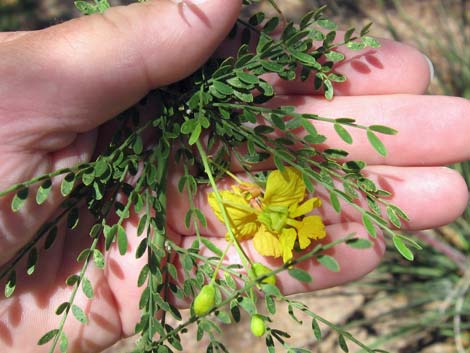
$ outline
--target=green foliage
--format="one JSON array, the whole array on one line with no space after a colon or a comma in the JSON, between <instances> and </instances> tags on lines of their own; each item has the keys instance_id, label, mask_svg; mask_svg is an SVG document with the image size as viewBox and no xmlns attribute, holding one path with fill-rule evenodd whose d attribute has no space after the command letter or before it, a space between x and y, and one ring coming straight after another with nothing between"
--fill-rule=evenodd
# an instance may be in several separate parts
<instances>
[{"instance_id":1,"label":"green foliage","mask_svg":"<svg viewBox=\"0 0 470 353\"><path fill-rule=\"evenodd\" d=\"M94 4L91 3L87 1L75 1L74 3L78 10L84 14L85 15L90 15L96 13L102 13L107 9L111 6L110 5L107 0L93 0Z\"/></svg>"},{"instance_id":2,"label":"green foliage","mask_svg":"<svg viewBox=\"0 0 470 353\"><path fill-rule=\"evenodd\" d=\"M11 208L15 213L32 202L40 206L48 202L54 182L58 181L63 199L59 213L40 228L33 239L13 258L0 274L0 278L7 278L4 295L11 296L15 290L17 265L27 255L27 274L32 275L38 264L38 246L42 240L46 250L52 247L57 236L59 223L64 222L70 231L76 232L83 216L92 217L92 224L82 236L90 236L77 260L81 267L79 272L67 278L66 283L70 288L70 298L56 308L56 314L61 317L59 327L47 333L39 340L39 344L51 343L51 353L58 347L64 353L69 344L63 329L69 313L82 324L88 324L87 313L74 303L78 290L91 300L94 296L93 286L86 274L91 261L100 269L106 268L105 253L115 246L122 256L129 251L125 222L134 214L138 217L137 236L142 238L134 253L137 259L147 255L147 262L140 271L136 285L143 288L138 304L142 314L134 330L140 337L136 347L139 352L169 352L183 349L180 336L190 324L197 325L197 339L209 338L207 352L225 352L226 348L217 338L223 324L240 321L240 317L247 314L252 317L252 332L257 336L264 335L268 351L274 351L277 344L292 352L304 352L303 348L288 345L289 333L271 327L270 315L276 313L279 300L288 303L288 315L297 324L303 323L297 317L300 312L311 317L313 334L318 340L323 339L319 323L328 326L338 334L338 346L347 353L349 340L369 352L373 351L344 330L312 312L303 304L285 297L275 284L277 274L285 271L295 280L305 283L314 281L312 274L298 267L300 263L314 260L332 272L341 271L338 260L324 252L342 243L356 249L372 247L373 241L356 238L352 234L330 243L316 243L313 248L297 253L293 260L274 269L253 262L239 243L225 208L220 207L227 229L227 247L223 250L200 233L207 224L206 217L195 202L199 186L213 187L218 203L222 204L217 185L219 178L230 175L229 166L234 157L252 181L261 186L266 183L266 174L252 173L253 165L270 158L282 172L288 165L299 170L309 191L314 193L318 184L326 189L335 210L340 214L344 203L358 211L371 238L375 238L379 230L391 236L398 251L407 259L414 257L408 246L420 247L396 230L407 217L404 212L386 200L391 195L361 173L366 164L361 161L344 161L349 152L339 149L320 149L328 138L316 131L315 122L329 123L346 144L354 143L350 130L360 130L380 156L388 153L380 135L393 135L397 131L381 125L363 126L351 118L329 118L297 112L294 107L262 105L276 96L276 88L264 78L269 74L286 81L311 79L311 89L322 93L327 100L333 100L335 87L348 79L335 71L335 64L346 58L337 50L342 46L354 50L378 46L378 42L367 36L369 25L358 32L349 29L342 42L336 39L336 24L324 16L321 8L304 14L299 24L286 21L279 36L270 35L285 20L283 16L266 19L265 13L256 13L247 20L239 19L232 33L240 33L242 40L236 56L225 59L212 59L185 80L149 93L160 108L151 119L139 121L139 106L132 107L115 119L118 126L109 145L95 160L31 179L1 192L0 196L12 195ZM182 176L178 183L178 191L186 194L189 206L183 223L195 232L196 239L190 248L182 248L167 235L167 182L169 163L182 165ZM86 15L103 12L110 6L106 0L75 1L76 7ZM193 303L191 317L184 322L178 309L173 304L175 299ZM226 252L233 247L239 255L242 264L226 264ZM263 294L268 315L259 314L257 303ZM175 328L169 325L165 318L170 315L179 323ZM142 138L149 134L155 137L147 145ZM360 206L360 199L368 201L366 207ZM280 13L276 3L270 0L272 7ZM210 256L203 255L202 248L209 250Z\"/></svg>"}]
</instances>

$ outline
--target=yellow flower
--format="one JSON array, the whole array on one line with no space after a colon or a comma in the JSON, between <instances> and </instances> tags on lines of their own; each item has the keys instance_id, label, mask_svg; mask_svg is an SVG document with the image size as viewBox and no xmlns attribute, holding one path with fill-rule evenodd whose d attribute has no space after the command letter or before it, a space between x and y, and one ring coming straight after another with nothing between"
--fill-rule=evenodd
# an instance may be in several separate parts
<instances>
[{"instance_id":1,"label":"yellow flower","mask_svg":"<svg viewBox=\"0 0 470 353\"><path fill-rule=\"evenodd\" d=\"M306 194L306 186L299 172L293 168L287 166L285 172L277 170L269 173L264 193L256 184L245 183L232 187L232 191L223 189L220 193L224 206L229 218L234 235L239 240L253 239L254 248L263 256L281 257L285 263L293 259L293 251L297 244L298 248L303 249L307 248L313 240L321 239L326 236L325 227L320 216L312 215L307 216L313 209L321 206L321 200L315 197L304 201ZM214 193L209 193L208 200L218 219L223 222L222 214Z\"/></svg>"}]
</instances>

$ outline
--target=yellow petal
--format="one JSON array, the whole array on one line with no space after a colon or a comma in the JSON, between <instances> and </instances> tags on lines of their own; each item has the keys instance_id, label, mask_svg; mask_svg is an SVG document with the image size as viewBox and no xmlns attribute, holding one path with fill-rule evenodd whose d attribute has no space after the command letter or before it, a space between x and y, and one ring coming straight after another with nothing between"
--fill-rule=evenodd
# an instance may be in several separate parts
<instances>
[{"instance_id":1,"label":"yellow petal","mask_svg":"<svg viewBox=\"0 0 470 353\"><path fill-rule=\"evenodd\" d=\"M315 197L310 199L309 199L300 205L294 204L289 208L289 217L292 218L296 218L304 215L307 214L313 210L313 209L321 206L321 201L319 198Z\"/></svg>"},{"instance_id":2,"label":"yellow petal","mask_svg":"<svg viewBox=\"0 0 470 353\"><path fill-rule=\"evenodd\" d=\"M288 229L283 229L283 230L280 237L280 245L281 243L283 262L285 263L292 259L293 255L293 250L297 236L297 232L292 228L286 228Z\"/></svg>"},{"instance_id":3,"label":"yellow petal","mask_svg":"<svg viewBox=\"0 0 470 353\"><path fill-rule=\"evenodd\" d=\"M323 239L326 235L325 227L322 220L320 216L306 216L302 221L300 225L297 230L298 230L299 245L302 250L306 248L311 244L311 239Z\"/></svg>"},{"instance_id":4,"label":"yellow petal","mask_svg":"<svg viewBox=\"0 0 470 353\"><path fill-rule=\"evenodd\" d=\"M259 227L259 223L255 222L250 222L246 223L241 223L233 228L233 230L237 239L241 241L245 240L250 239L255 235ZM227 239L230 239L228 235L229 234L226 235Z\"/></svg>"},{"instance_id":5,"label":"yellow petal","mask_svg":"<svg viewBox=\"0 0 470 353\"><path fill-rule=\"evenodd\" d=\"M276 235L268 231L264 225L262 225L258 230L253 239L253 243L255 248L261 255L265 256L280 257L282 253L281 254L281 249L279 240Z\"/></svg>"},{"instance_id":6,"label":"yellow petal","mask_svg":"<svg viewBox=\"0 0 470 353\"><path fill-rule=\"evenodd\" d=\"M283 173L278 170L272 171L269 175L267 180L266 189L263 200L265 205L276 206L286 206L288 207L293 204L301 202L304 198L306 189L305 184L300 174L300 172L290 167L286 167L286 171Z\"/></svg>"},{"instance_id":7,"label":"yellow petal","mask_svg":"<svg viewBox=\"0 0 470 353\"><path fill-rule=\"evenodd\" d=\"M256 215L248 203L241 194L236 194L228 190L224 190L219 192L226 210L230 218L234 223L235 225L244 220L253 218L256 219ZM214 192L208 193L208 201L210 206L219 220L222 222L224 221L220 207Z\"/></svg>"},{"instance_id":8,"label":"yellow petal","mask_svg":"<svg viewBox=\"0 0 470 353\"><path fill-rule=\"evenodd\" d=\"M252 237L256 232L258 228L257 215L254 209L252 209L249 203L242 194L235 193L227 190L224 190L219 192L222 198L223 202L237 239L242 240ZM217 218L223 223L224 221L221 210L216 198L215 193L212 192L208 194L208 201Z\"/></svg>"}]
</instances>

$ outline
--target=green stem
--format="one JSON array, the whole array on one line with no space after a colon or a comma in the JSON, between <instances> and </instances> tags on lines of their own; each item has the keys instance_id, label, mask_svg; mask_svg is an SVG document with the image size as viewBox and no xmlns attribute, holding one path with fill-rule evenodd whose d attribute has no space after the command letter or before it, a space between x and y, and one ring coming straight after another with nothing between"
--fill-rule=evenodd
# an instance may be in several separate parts
<instances>
[{"instance_id":1,"label":"green stem","mask_svg":"<svg viewBox=\"0 0 470 353\"><path fill-rule=\"evenodd\" d=\"M47 227L41 227L32 240L21 249L18 253L13 259L9 261L8 266L4 267L0 274L0 280L4 278L21 260L29 251L37 245L37 244L48 232L50 230L60 222L69 212L71 210L78 205L81 200L80 198L76 198L74 202L69 204L63 202L62 205L66 204L67 206L59 215L49 222Z\"/></svg>"},{"instance_id":2,"label":"green stem","mask_svg":"<svg viewBox=\"0 0 470 353\"><path fill-rule=\"evenodd\" d=\"M90 251L86 258L81 270L79 274L79 279L75 284L69 299L70 306L65 311L59 324L59 329L57 333L54 338L53 342L49 351L49 353L53 353L57 345L58 341L62 335L65 323L68 317L68 315L71 309L77 293L86 271L90 262L90 259L93 255L93 253L97 246L99 242L99 237L96 237L93 241L89 249Z\"/></svg>"},{"instance_id":3,"label":"green stem","mask_svg":"<svg viewBox=\"0 0 470 353\"><path fill-rule=\"evenodd\" d=\"M200 231L199 224L197 217L194 217L194 210L196 210L195 204L194 201L195 194L198 190L191 190L191 187L187 186L186 188L188 196L190 211L192 212L191 216L193 219L193 224L195 233L198 240L199 242L200 240L201 235ZM189 176L188 166L186 162L184 165L184 170L185 176Z\"/></svg>"},{"instance_id":4,"label":"green stem","mask_svg":"<svg viewBox=\"0 0 470 353\"><path fill-rule=\"evenodd\" d=\"M214 284L221 267L223 261L228 251L232 245L232 242L228 242L224 250L222 255L219 260L214 270L214 272L211 279L210 284Z\"/></svg>"},{"instance_id":5,"label":"green stem","mask_svg":"<svg viewBox=\"0 0 470 353\"><path fill-rule=\"evenodd\" d=\"M231 241L234 245L241 259L243 265L248 274L252 266L251 261L243 249L240 245L233 231L232 227L232 223L226 210L224 204L223 200L218 190L218 188L213 175L210 169L208 158L206 152L202 146L201 142L199 140L196 142L196 146L200 155L206 173L209 179L209 181L213 189L213 191L219 205L223 219L225 224Z\"/></svg>"},{"instance_id":6,"label":"green stem","mask_svg":"<svg viewBox=\"0 0 470 353\"><path fill-rule=\"evenodd\" d=\"M69 298L68 303L70 304L69 308L65 311L59 324L59 329L53 340L49 353L53 353L61 336L63 332L64 326L76 296L78 290L83 280L86 271L90 262L90 259L93 255L95 249L96 249L100 239L100 237L95 237L89 249L90 250L88 254L85 259L84 263L82 267L79 276L79 280L75 284L71 294ZM127 174L125 171L120 178L120 183L117 185L111 198L114 203L116 199L121 186ZM110 207L106 209L105 213L101 215L101 222L104 223L112 208Z\"/></svg>"}]
</instances>

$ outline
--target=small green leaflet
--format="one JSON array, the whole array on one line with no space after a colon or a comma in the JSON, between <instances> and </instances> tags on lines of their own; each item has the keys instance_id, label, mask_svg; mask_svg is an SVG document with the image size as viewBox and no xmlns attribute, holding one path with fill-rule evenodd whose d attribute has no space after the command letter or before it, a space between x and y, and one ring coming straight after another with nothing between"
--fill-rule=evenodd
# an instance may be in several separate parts
<instances>
[{"instance_id":1,"label":"small green leaflet","mask_svg":"<svg viewBox=\"0 0 470 353\"><path fill-rule=\"evenodd\" d=\"M330 191L330 201L332 206L337 213L340 213L341 211L341 205L339 200L334 191Z\"/></svg>"},{"instance_id":2,"label":"small green leaflet","mask_svg":"<svg viewBox=\"0 0 470 353\"><path fill-rule=\"evenodd\" d=\"M23 207L28 196L29 191L28 188L23 188L18 191L13 198L12 202L11 203L11 208L13 212L17 212Z\"/></svg>"},{"instance_id":3,"label":"small green leaflet","mask_svg":"<svg viewBox=\"0 0 470 353\"><path fill-rule=\"evenodd\" d=\"M243 71L237 71L236 74L239 79L244 82L248 84L257 84L259 83L259 79L257 76L247 73Z\"/></svg>"},{"instance_id":4,"label":"small green leaflet","mask_svg":"<svg viewBox=\"0 0 470 353\"><path fill-rule=\"evenodd\" d=\"M312 324L312 329L314 333L315 338L319 341L322 339L322 335L320 327L316 319L314 317L312 320L311 326Z\"/></svg>"},{"instance_id":5,"label":"small green leaflet","mask_svg":"<svg viewBox=\"0 0 470 353\"><path fill-rule=\"evenodd\" d=\"M60 337L59 344L60 351L63 353L66 353L68 348L68 341L67 337L64 332L62 332Z\"/></svg>"},{"instance_id":6,"label":"small green leaflet","mask_svg":"<svg viewBox=\"0 0 470 353\"><path fill-rule=\"evenodd\" d=\"M166 266L167 271L170 275L175 281L178 281L178 272L175 266L171 263L167 263Z\"/></svg>"},{"instance_id":7,"label":"small green leaflet","mask_svg":"<svg viewBox=\"0 0 470 353\"><path fill-rule=\"evenodd\" d=\"M288 270L288 274L292 277L302 282L306 283L310 283L312 282L312 278L310 274L307 272L301 269L295 268L293 268Z\"/></svg>"},{"instance_id":8,"label":"small green leaflet","mask_svg":"<svg viewBox=\"0 0 470 353\"><path fill-rule=\"evenodd\" d=\"M82 181L85 186L89 186L90 185L94 182L95 178L94 172L93 168L88 168L82 175Z\"/></svg>"},{"instance_id":9,"label":"small green leaflet","mask_svg":"<svg viewBox=\"0 0 470 353\"><path fill-rule=\"evenodd\" d=\"M279 23L280 19L277 17L272 17L271 19L267 21L263 28L263 32L268 34L276 29Z\"/></svg>"},{"instance_id":10,"label":"small green leaflet","mask_svg":"<svg viewBox=\"0 0 470 353\"><path fill-rule=\"evenodd\" d=\"M57 235L57 226L53 226L55 227L51 228L46 238L44 245L44 249L49 249L53 244Z\"/></svg>"},{"instance_id":11,"label":"small green leaflet","mask_svg":"<svg viewBox=\"0 0 470 353\"><path fill-rule=\"evenodd\" d=\"M240 306L247 312L250 314L255 314L257 311L256 306L251 298L246 297L242 297L238 299L239 305Z\"/></svg>"},{"instance_id":12,"label":"small green leaflet","mask_svg":"<svg viewBox=\"0 0 470 353\"><path fill-rule=\"evenodd\" d=\"M202 131L202 127L201 124L197 123L192 131L189 139L188 142L191 145L195 144L199 139L200 135Z\"/></svg>"},{"instance_id":13,"label":"small green leaflet","mask_svg":"<svg viewBox=\"0 0 470 353\"><path fill-rule=\"evenodd\" d=\"M74 3L77 9L85 15L88 15L98 12L96 6L89 3L85 1L75 1Z\"/></svg>"},{"instance_id":14,"label":"small green leaflet","mask_svg":"<svg viewBox=\"0 0 470 353\"><path fill-rule=\"evenodd\" d=\"M398 133L398 131L389 127L381 125L372 125L368 127L369 130L380 133L388 135L394 135Z\"/></svg>"},{"instance_id":15,"label":"small green leaflet","mask_svg":"<svg viewBox=\"0 0 470 353\"><path fill-rule=\"evenodd\" d=\"M368 130L367 133L367 137L369 141L372 146L380 155L385 156L387 155L387 151L385 146L382 141L378 138L376 134L370 130Z\"/></svg>"},{"instance_id":16,"label":"small green leaflet","mask_svg":"<svg viewBox=\"0 0 470 353\"><path fill-rule=\"evenodd\" d=\"M234 90L232 87L220 81L213 81L213 85L216 90L221 94L227 96L225 95L229 95L233 94Z\"/></svg>"},{"instance_id":17,"label":"small green leaflet","mask_svg":"<svg viewBox=\"0 0 470 353\"><path fill-rule=\"evenodd\" d=\"M265 18L265 14L262 12L257 12L249 18L249 23L253 26L257 26L261 24L264 20Z\"/></svg>"},{"instance_id":18,"label":"small green leaflet","mask_svg":"<svg viewBox=\"0 0 470 353\"><path fill-rule=\"evenodd\" d=\"M55 313L57 314L55 315L60 315L65 311L69 309L70 305L70 303L68 302L62 302L57 308Z\"/></svg>"},{"instance_id":19,"label":"small green leaflet","mask_svg":"<svg viewBox=\"0 0 470 353\"><path fill-rule=\"evenodd\" d=\"M371 218L367 213L368 212L366 212L362 214L362 222L366 229L368 233L371 237L376 238L377 235L377 231Z\"/></svg>"},{"instance_id":20,"label":"small green leaflet","mask_svg":"<svg viewBox=\"0 0 470 353\"><path fill-rule=\"evenodd\" d=\"M13 269L10 273L4 289L4 294L6 298L8 298L12 296L16 288L16 271L14 270Z\"/></svg>"},{"instance_id":21,"label":"small green leaflet","mask_svg":"<svg viewBox=\"0 0 470 353\"><path fill-rule=\"evenodd\" d=\"M360 32L360 36L364 36L368 33L370 29L373 24L374 23L370 22L368 23L362 28Z\"/></svg>"},{"instance_id":22,"label":"small green leaflet","mask_svg":"<svg viewBox=\"0 0 470 353\"><path fill-rule=\"evenodd\" d=\"M142 235L147 226L147 217L148 217L145 213L139 220L138 226L137 229L137 236L138 236Z\"/></svg>"},{"instance_id":23,"label":"small green leaflet","mask_svg":"<svg viewBox=\"0 0 470 353\"><path fill-rule=\"evenodd\" d=\"M290 54L297 60L304 64L309 65L315 65L318 63L317 62L314 57L310 54L302 52L296 51L290 51Z\"/></svg>"},{"instance_id":24,"label":"small green leaflet","mask_svg":"<svg viewBox=\"0 0 470 353\"><path fill-rule=\"evenodd\" d=\"M39 339L37 344L39 345L43 345L47 343L55 337L59 332L59 330L58 329L54 329L49 331L45 334Z\"/></svg>"},{"instance_id":25,"label":"small green leaflet","mask_svg":"<svg viewBox=\"0 0 470 353\"><path fill-rule=\"evenodd\" d=\"M61 184L61 193L64 197L68 195L72 192L74 186L75 180L75 175L74 173L70 173L66 175Z\"/></svg>"},{"instance_id":26,"label":"small green leaflet","mask_svg":"<svg viewBox=\"0 0 470 353\"><path fill-rule=\"evenodd\" d=\"M88 323L88 319L86 315L82 309L76 305L74 304L71 309L74 316L79 322L83 324L87 324Z\"/></svg>"},{"instance_id":27,"label":"small green leaflet","mask_svg":"<svg viewBox=\"0 0 470 353\"><path fill-rule=\"evenodd\" d=\"M139 135L137 135L132 147L135 154L139 155L140 154L143 152L144 145L143 144L143 140L141 136Z\"/></svg>"},{"instance_id":28,"label":"small green leaflet","mask_svg":"<svg viewBox=\"0 0 470 353\"><path fill-rule=\"evenodd\" d=\"M267 296L272 296L277 298L281 298L283 297L278 287L274 285L270 284L261 284L261 286L263 293Z\"/></svg>"},{"instance_id":29,"label":"small green leaflet","mask_svg":"<svg viewBox=\"0 0 470 353\"><path fill-rule=\"evenodd\" d=\"M280 73L284 71L284 69L285 69L283 65L273 62L269 61L262 61L261 64L265 70L269 71L270 72Z\"/></svg>"},{"instance_id":30,"label":"small green leaflet","mask_svg":"<svg viewBox=\"0 0 470 353\"><path fill-rule=\"evenodd\" d=\"M140 272L138 277L137 286L140 287L144 284L147 279L149 272L149 267L146 263Z\"/></svg>"},{"instance_id":31,"label":"small green leaflet","mask_svg":"<svg viewBox=\"0 0 470 353\"><path fill-rule=\"evenodd\" d=\"M381 46L379 42L374 38L368 36L364 36L362 39L365 45L366 45L372 48L379 48Z\"/></svg>"},{"instance_id":32,"label":"small green leaflet","mask_svg":"<svg viewBox=\"0 0 470 353\"><path fill-rule=\"evenodd\" d=\"M317 259L321 265L322 264L325 267L331 271L335 272L339 272L340 268L340 267L337 261L332 257L331 256L322 254L322 255L317 256Z\"/></svg>"},{"instance_id":33,"label":"small green leaflet","mask_svg":"<svg viewBox=\"0 0 470 353\"><path fill-rule=\"evenodd\" d=\"M325 79L323 82L325 92L324 93L326 99L328 100L332 100L334 95L334 88L332 83L329 79Z\"/></svg>"},{"instance_id":34,"label":"small green leaflet","mask_svg":"<svg viewBox=\"0 0 470 353\"><path fill-rule=\"evenodd\" d=\"M111 6L107 0L94 0L95 6L90 3L86 1L75 1L74 3L77 9L85 15L90 15L98 12L102 13Z\"/></svg>"},{"instance_id":35,"label":"small green leaflet","mask_svg":"<svg viewBox=\"0 0 470 353\"><path fill-rule=\"evenodd\" d=\"M353 42L348 42L346 45L347 48L353 50L361 50L365 48L366 46L366 44L361 41L351 41Z\"/></svg>"},{"instance_id":36,"label":"small green leaflet","mask_svg":"<svg viewBox=\"0 0 470 353\"><path fill-rule=\"evenodd\" d=\"M94 293L92 285L88 278L84 277L83 276L82 283L82 289L87 298L92 299L94 295Z\"/></svg>"},{"instance_id":37,"label":"small green leaflet","mask_svg":"<svg viewBox=\"0 0 470 353\"><path fill-rule=\"evenodd\" d=\"M119 252L122 256L123 255L127 252L128 245L128 242L126 232L123 227L123 226L119 224L117 230L117 240Z\"/></svg>"},{"instance_id":38,"label":"small green leaflet","mask_svg":"<svg viewBox=\"0 0 470 353\"><path fill-rule=\"evenodd\" d=\"M353 140L351 135L350 134L341 124L337 123L335 123L334 126L334 128L337 133L342 140L348 144L352 144Z\"/></svg>"},{"instance_id":39,"label":"small green leaflet","mask_svg":"<svg viewBox=\"0 0 470 353\"><path fill-rule=\"evenodd\" d=\"M272 296L265 296L265 302L266 308L268 312L274 315L276 312L276 303Z\"/></svg>"},{"instance_id":40,"label":"small green leaflet","mask_svg":"<svg viewBox=\"0 0 470 353\"><path fill-rule=\"evenodd\" d=\"M338 343L340 347L343 351L347 353L349 352L349 348L348 347L345 339L343 335L341 333L338 338Z\"/></svg>"},{"instance_id":41,"label":"small green leaflet","mask_svg":"<svg viewBox=\"0 0 470 353\"><path fill-rule=\"evenodd\" d=\"M104 256L100 250L96 249L94 249L93 254L93 260L95 264L99 269L103 269L105 265L105 261Z\"/></svg>"},{"instance_id":42,"label":"small green leaflet","mask_svg":"<svg viewBox=\"0 0 470 353\"><path fill-rule=\"evenodd\" d=\"M36 248L32 248L30 252L29 253L27 263L27 268L26 272L28 275L32 275L34 273L36 266L38 258L38 252Z\"/></svg>"},{"instance_id":43,"label":"small green leaflet","mask_svg":"<svg viewBox=\"0 0 470 353\"><path fill-rule=\"evenodd\" d=\"M223 255L223 252L212 242L208 239L204 237L201 237L200 239L203 244L211 251L215 254L220 257Z\"/></svg>"},{"instance_id":44,"label":"small green leaflet","mask_svg":"<svg viewBox=\"0 0 470 353\"><path fill-rule=\"evenodd\" d=\"M355 31L355 29L356 28L352 27L347 30L346 31L344 35L344 40L345 42L349 42L351 38Z\"/></svg>"},{"instance_id":45,"label":"small green leaflet","mask_svg":"<svg viewBox=\"0 0 470 353\"><path fill-rule=\"evenodd\" d=\"M337 27L336 23L328 19L321 19L317 21L317 24L325 29L330 30L335 30Z\"/></svg>"},{"instance_id":46,"label":"small green leaflet","mask_svg":"<svg viewBox=\"0 0 470 353\"><path fill-rule=\"evenodd\" d=\"M71 209L67 216L67 220L66 222L67 228L71 229L71 230L75 229L79 222L79 209L75 207Z\"/></svg>"},{"instance_id":47,"label":"small green leaflet","mask_svg":"<svg viewBox=\"0 0 470 353\"><path fill-rule=\"evenodd\" d=\"M43 204L47 199L52 188L52 183L50 179L45 180L43 183L38 189L36 195L36 203L39 205Z\"/></svg>"},{"instance_id":48,"label":"small green leaflet","mask_svg":"<svg viewBox=\"0 0 470 353\"><path fill-rule=\"evenodd\" d=\"M401 236L394 234L392 238L395 247L402 256L406 259L410 261L414 261L414 256L412 252L407 246L404 242Z\"/></svg>"},{"instance_id":49,"label":"small green leaflet","mask_svg":"<svg viewBox=\"0 0 470 353\"><path fill-rule=\"evenodd\" d=\"M76 284L76 283L80 281L80 277L76 274L73 274L66 278L66 283L68 286L72 286Z\"/></svg>"},{"instance_id":50,"label":"small green leaflet","mask_svg":"<svg viewBox=\"0 0 470 353\"><path fill-rule=\"evenodd\" d=\"M401 222L397 214L393 208L389 206L386 208L386 212L388 217L390 221L395 227L400 228L401 226Z\"/></svg>"},{"instance_id":51,"label":"small green leaflet","mask_svg":"<svg viewBox=\"0 0 470 353\"><path fill-rule=\"evenodd\" d=\"M234 91L233 93L237 99L238 98L241 101L247 103L252 103L254 100L254 98L252 94L250 93L246 93L238 91Z\"/></svg>"},{"instance_id":52,"label":"small green leaflet","mask_svg":"<svg viewBox=\"0 0 470 353\"><path fill-rule=\"evenodd\" d=\"M371 248L373 244L370 240L361 238L354 238L346 241L346 244L351 247L357 249L366 249Z\"/></svg>"},{"instance_id":53,"label":"small green leaflet","mask_svg":"<svg viewBox=\"0 0 470 353\"><path fill-rule=\"evenodd\" d=\"M325 54L325 57L329 60L334 61L332 62L337 62L341 61L345 59L345 55L339 52L334 51L330 51Z\"/></svg>"}]
</instances>

